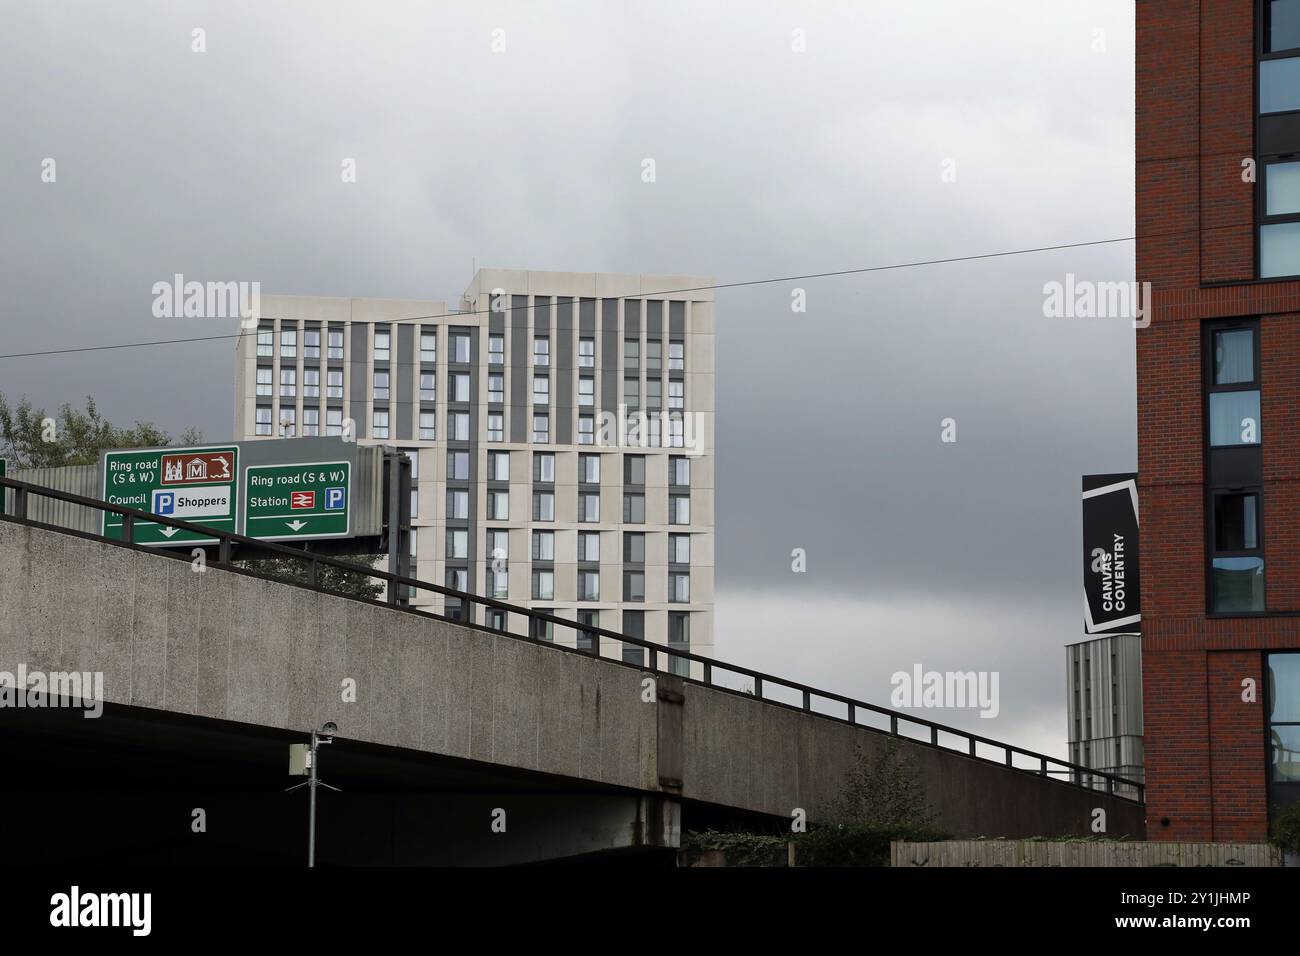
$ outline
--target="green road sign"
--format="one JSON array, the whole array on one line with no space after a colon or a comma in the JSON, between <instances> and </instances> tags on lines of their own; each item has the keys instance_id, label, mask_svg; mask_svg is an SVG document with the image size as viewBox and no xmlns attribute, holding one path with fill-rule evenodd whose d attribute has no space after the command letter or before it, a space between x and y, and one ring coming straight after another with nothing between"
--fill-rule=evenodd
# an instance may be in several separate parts
<instances>
[{"instance_id":1,"label":"green road sign","mask_svg":"<svg viewBox=\"0 0 1300 956\"><path fill-rule=\"evenodd\" d=\"M245 471L243 498L246 536L266 540L303 539L347 536L350 532L350 462L326 462L249 466Z\"/></svg>"},{"instance_id":2,"label":"green road sign","mask_svg":"<svg viewBox=\"0 0 1300 956\"><path fill-rule=\"evenodd\" d=\"M238 449L233 446L179 449L159 449L140 451L105 452L103 499L107 502L234 533L238 527L238 503L236 489L238 470ZM136 521L134 528L134 542L144 545L165 546L182 544L215 543L216 539L146 521ZM103 535L116 539L122 539L123 516L104 513Z\"/></svg>"}]
</instances>

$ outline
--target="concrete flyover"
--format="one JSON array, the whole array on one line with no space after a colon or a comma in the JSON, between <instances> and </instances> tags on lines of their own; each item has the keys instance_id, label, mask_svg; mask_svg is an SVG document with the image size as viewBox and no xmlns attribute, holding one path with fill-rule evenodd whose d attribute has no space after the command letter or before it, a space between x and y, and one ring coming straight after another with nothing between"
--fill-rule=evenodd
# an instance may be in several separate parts
<instances>
[{"instance_id":1,"label":"concrete flyover","mask_svg":"<svg viewBox=\"0 0 1300 956\"><path fill-rule=\"evenodd\" d=\"M575 850L677 846L683 811L688 823L694 809L787 817L799 807L815 822L834 800L858 746L877 754L891 738L878 731L736 693L541 644L213 567L199 574L190 563L88 537L0 521L0 671L102 671L104 698L113 705L299 734L329 719L337 722L341 738L488 773L517 773L564 785L566 792L602 793L599 832ZM958 837L1088 835L1096 808L1105 809L1109 834L1144 835L1143 805L955 752L906 741L941 827ZM343 701L348 682L355 682L355 702Z\"/></svg>"}]
</instances>

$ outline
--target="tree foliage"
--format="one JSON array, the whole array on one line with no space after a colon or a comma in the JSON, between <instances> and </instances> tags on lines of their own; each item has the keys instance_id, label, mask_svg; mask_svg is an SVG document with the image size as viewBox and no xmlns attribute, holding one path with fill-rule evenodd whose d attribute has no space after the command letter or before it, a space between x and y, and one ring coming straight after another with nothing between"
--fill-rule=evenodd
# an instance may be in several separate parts
<instances>
[{"instance_id":1,"label":"tree foliage","mask_svg":"<svg viewBox=\"0 0 1300 956\"><path fill-rule=\"evenodd\" d=\"M907 755L899 738L890 736L878 758L870 759L860 744L856 746L853 764L846 773L841 792L829 815L830 819L841 824L874 827L905 827L924 828L930 826L933 822L914 757Z\"/></svg>"},{"instance_id":2,"label":"tree foliage","mask_svg":"<svg viewBox=\"0 0 1300 956\"><path fill-rule=\"evenodd\" d=\"M384 591L384 586L362 572L354 572L323 564L318 566L317 586L323 589L345 595L376 601ZM260 574L294 583L309 583L308 561L291 558L261 558L239 561L235 565Z\"/></svg>"},{"instance_id":3,"label":"tree foliage","mask_svg":"<svg viewBox=\"0 0 1300 956\"><path fill-rule=\"evenodd\" d=\"M104 418L93 398L87 397L84 410L65 402L53 417L24 398L13 404L0 392L0 455L9 459L15 467L57 467L97 463L102 450L138 447L166 447L174 444L168 434L149 422L137 422L131 427L117 427ZM202 434L193 428L187 428L177 441L181 445L202 443Z\"/></svg>"}]
</instances>

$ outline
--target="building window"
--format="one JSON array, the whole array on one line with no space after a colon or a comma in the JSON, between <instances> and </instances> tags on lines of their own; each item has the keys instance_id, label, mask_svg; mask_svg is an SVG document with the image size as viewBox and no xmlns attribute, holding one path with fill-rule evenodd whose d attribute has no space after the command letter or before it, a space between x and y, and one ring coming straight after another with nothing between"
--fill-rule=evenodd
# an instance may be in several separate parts
<instances>
[{"instance_id":1,"label":"building window","mask_svg":"<svg viewBox=\"0 0 1300 956\"><path fill-rule=\"evenodd\" d=\"M436 412L421 412L419 415L419 431L421 440L431 441L436 439Z\"/></svg>"},{"instance_id":2,"label":"building window","mask_svg":"<svg viewBox=\"0 0 1300 956\"><path fill-rule=\"evenodd\" d=\"M533 501L533 521L554 521L554 492L534 492Z\"/></svg>"},{"instance_id":3,"label":"building window","mask_svg":"<svg viewBox=\"0 0 1300 956\"><path fill-rule=\"evenodd\" d=\"M1254 321L1215 322L1206 326L1206 410L1209 451L1207 458L1207 515L1210 543L1209 591L1211 612L1227 614L1261 613L1266 609L1262 517L1262 463L1258 451L1250 450L1261 443L1258 323Z\"/></svg>"},{"instance_id":4,"label":"building window","mask_svg":"<svg viewBox=\"0 0 1300 956\"><path fill-rule=\"evenodd\" d=\"M595 365L595 339L585 337L580 339L579 343L578 358L578 364L580 368L593 368Z\"/></svg>"},{"instance_id":5,"label":"building window","mask_svg":"<svg viewBox=\"0 0 1300 956\"><path fill-rule=\"evenodd\" d=\"M532 599L549 601L554 600L554 572L550 570L535 569L532 574Z\"/></svg>"},{"instance_id":6,"label":"building window","mask_svg":"<svg viewBox=\"0 0 1300 956\"><path fill-rule=\"evenodd\" d=\"M1270 748L1270 779L1272 784L1300 784L1300 652L1272 653L1267 655L1268 733Z\"/></svg>"},{"instance_id":7,"label":"building window","mask_svg":"<svg viewBox=\"0 0 1300 956\"><path fill-rule=\"evenodd\" d=\"M489 336L489 365L504 365L504 336L499 334L494 334Z\"/></svg>"},{"instance_id":8,"label":"building window","mask_svg":"<svg viewBox=\"0 0 1300 956\"><path fill-rule=\"evenodd\" d=\"M343 398L343 372L340 370L328 370L326 379L327 385L327 398Z\"/></svg>"},{"instance_id":9,"label":"building window","mask_svg":"<svg viewBox=\"0 0 1300 956\"><path fill-rule=\"evenodd\" d=\"M504 440L504 417L502 413L498 412L488 413L487 420L487 437L489 442L500 442Z\"/></svg>"},{"instance_id":10,"label":"building window","mask_svg":"<svg viewBox=\"0 0 1300 956\"><path fill-rule=\"evenodd\" d=\"M280 414L280 436L286 438L296 437L297 432L296 417L296 410L291 407L289 408L282 408Z\"/></svg>"},{"instance_id":11,"label":"building window","mask_svg":"<svg viewBox=\"0 0 1300 956\"><path fill-rule=\"evenodd\" d=\"M374 334L374 359L377 361L388 361L390 358L391 346L391 336L389 332L376 330Z\"/></svg>"},{"instance_id":12,"label":"building window","mask_svg":"<svg viewBox=\"0 0 1300 956\"><path fill-rule=\"evenodd\" d=\"M599 601L599 573L595 571L580 571L578 575L578 601Z\"/></svg>"},{"instance_id":13,"label":"building window","mask_svg":"<svg viewBox=\"0 0 1300 956\"><path fill-rule=\"evenodd\" d=\"M506 633L506 612L500 609L494 608L487 608L485 611L485 624L489 629L503 633Z\"/></svg>"},{"instance_id":14,"label":"building window","mask_svg":"<svg viewBox=\"0 0 1300 956\"><path fill-rule=\"evenodd\" d=\"M646 457L642 455L625 455L623 460L624 468L624 485L644 486L646 473Z\"/></svg>"},{"instance_id":15,"label":"building window","mask_svg":"<svg viewBox=\"0 0 1300 956\"><path fill-rule=\"evenodd\" d=\"M689 496L671 495L669 499L669 523L676 525L690 525L690 500Z\"/></svg>"},{"instance_id":16,"label":"building window","mask_svg":"<svg viewBox=\"0 0 1300 956\"><path fill-rule=\"evenodd\" d=\"M469 480L469 453L465 451L447 451L447 480L464 481Z\"/></svg>"},{"instance_id":17,"label":"building window","mask_svg":"<svg viewBox=\"0 0 1300 956\"><path fill-rule=\"evenodd\" d=\"M623 601L645 603L645 576L644 571L637 571L624 571L624 588Z\"/></svg>"},{"instance_id":18,"label":"building window","mask_svg":"<svg viewBox=\"0 0 1300 956\"><path fill-rule=\"evenodd\" d=\"M577 649L592 653L597 653L599 645L599 637L594 631L580 629L577 633ZM591 610L583 610L578 612L577 619L578 623L588 628L594 628L599 627L599 611Z\"/></svg>"},{"instance_id":19,"label":"building window","mask_svg":"<svg viewBox=\"0 0 1300 956\"><path fill-rule=\"evenodd\" d=\"M554 626L552 622L536 618L530 618L530 625L531 636L536 640L549 642L553 642L554 638Z\"/></svg>"},{"instance_id":20,"label":"building window","mask_svg":"<svg viewBox=\"0 0 1300 956\"><path fill-rule=\"evenodd\" d=\"M580 406L587 407L594 406L595 386L595 379L590 376L583 376L579 378L578 402Z\"/></svg>"},{"instance_id":21,"label":"building window","mask_svg":"<svg viewBox=\"0 0 1300 956\"><path fill-rule=\"evenodd\" d=\"M670 341L669 348L669 370L684 370L684 342L680 341Z\"/></svg>"},{"instance_id":22,"label":"building window","mask_svg":"<svg viewBox=\"0 0 1300 956\"><path fill-rule=\"evenodd\" d=\"M420 373L420 401L431 403L436 401L436 373Z\"/></svg>"},{"instance_id":23,"label":"building window","mask_svg":"<svg viewBox=\"0 0 1300 956\"><path fill-rule=\"evenodd\" d=\"M646 357L645 366L648 371L653 371L657 372L661 370L662 358L662 342L657 340L648 340L646 344Z\"/></svg>"},{"instance_id":24,"label":"building window","mask_svg":"<svg viewBox=\"0 0 1300 956\"><path fill-rule=\"evenodd\" d=\"M600 532L580 532L578 536L578 560L586 562L600 562Z\"/></svg>"},{"instance_id":25,"label":"building window","mask_svg":"<svg viewBox=\"0 0 1300 956\"><path fill-rule=\"evenodd\" d=\"M450 431L450 439L457 441L470 441L470 417L468 412L448 412Z\"/></svg>"},{"instance_id":26,"label":"building window","mask_svg":"<svg viewBox=\"0 0 1300 956\"><path fill-rule=\"evenodd\" d=\"M258 406L256 409L256 417L255 434L259 436L269 436L273 434L272 421L272 409L267 406Z\"/></svg>"},{"instance_id":27,"label":"building window","mask_svg":"<svg viewBox=\"0 0 1300 956\"><path fill-rule=\"evenodd\" d=\"M281 397L294 397L296 394L296 370L292 368L281 369L280 378L281 387L280 392Z\"/></svg>"},{"instance_id":28,"label":"building window","mask_svg":"<svg viewBox=\"0 0 1300 956\"><path fill-rule=\"evenodd\" d=\"M282 358L291 358L296 357L297 334L296 330L283 330L281 333L280 353Z\"/></svg>"},{"instance_id":29,"label":"building window","mask_svg":"<svg viewBox=\"0 0 1300 956\"><path fill-rule=\"evenodd\" d=\"M489 480L502 482L509 481L510 469L510 456L508 452L490 452L488 456L489 468Z\"/></svg>"},{"instance_id":30,"label":"building window","mask_svg":"<svg viewBox=\"0 0 1300 956\"><path fill-rule=\"evenodd\" d=\"M550 361L549 337L534 337L533 362L534 366L549 366Z\"/></svg>"},{"instance_id":31,"label":"building window","mask_svg":"<svg viewBox=\"0 0 1300 956\"><path fill-rule=\"evenodd\" d=\"M378 438L389 438L389 412L385 410L376 410L373 414L373 437Z\"/></svg>"},{"instance_id":32,"label":"building window","mask_svg":"<svg viewBox=\"0 0 1300 956\"><path fill-rule=\"evenodd\" d=\"M469 493L465 490L453 490L449 489L447 493L447 507L446 518L460 520L467 520L469 516Z\"/></svg>"},{"instance_id":33,"label":"building window","mask_svg":"<svg viewBox=\"0 0 1300 956\"><path fill-rule=\"evenodd\" d=\"M505 491L489 491L487 495L488 519L503 521L509 519L509 493Z\"/></svg>"},{"instance_id":34,"label":"building window","mask_svg":"<svg viewBox=\"0 0 1300 956\"><path fill-rule=\"evenodd\" d=\"M344 332L331 330L327 334L327 359L344 359Z\"/></svg>"},{"instance_id":35,"label":"building window","mask_svg":"<svg viewBox=\"0 0 1300 956\"><path fill-rule=\"evenodd\" d=\"M545 406L549 404L549 378L546 376L534 376L533 381L533 404Z\"/></svg>"},{"instance_id":36,"label":"building window","mask_svg":"<svg viewBox=\"0 0 1300 956\"><path fill-rule=\"evenodd\" d=\"M462 560L468 558L468 531L464 529L448 529L446 534L447 550L446 556L448 560L458 559Z\"/></svg>"},{"instance_id":37,"label":"building window","mask_svg":"<svg viewBox=\"0 0 1300 956\"><path fill-rule=\"evenodd\" d=\"M624 494L623 523L634 523L641 524L645 523L645 499L643 494Z\"/></svg>"},{"instance_id":38,"label":"building window","mask_svg":"<svg viewBox=\"0 0 1300 956\"><path fill-rule=\"evenodd\" d=\"M306 330L304 333L304 358L320 358L321 334L319 330Z\"/></svg>"},{"instance_id":39,"label":"building window","mask_svg":"<svg viewBox=\"0 0 1300 956\"><path fill-rule=\"evenodd\" d=\"M271 357L274 353L274 331L271 329L259 329L257 333L257 344L256 353L258 357Z\"/></svg>"},{"instance_id":40,"label":"building window","mask_svg":"<svg viewBox=\"0 0 1300 956\"><path fill-rule=\"evenodd\" d=\"M452 373L449 377L449 383L451 387L450 401L467 404L470 400L470 377L468 373Z\"/></svg>"},{"instance_id":41,"label":"building window","mask_svg":"<svg viewBox=\"0 0 1300 956\"><path fill-rule=\"evenodd\" d=\"M554 561L554 532L548 531L533 531L532 536L532 548L531 555L533 561L543 561L547 562Z\"/></svg>"},{"instance_id":42,"label":"building window","mask_svg":"<svg viewBox=\"0 0 1300 956\"><path fill-rule=\"evenodd\" d=\"M341 435L342 429L342 409L331 408L326 411L326 434L329 436L337 436Z\"/></svg>"},{"instance_id":43,"label":"building window","mask_svg":"<svg viewBox=\"0 0 1300 956\"><path fill-rule=\"evenodd\" d=\"M640 384L639 379L633 378L625 378L624 383L623 401L627 408L632 409L636 409L640 407Z\"/></svg>"},{"instance_id":44,"label":"building window","mask_svg":"<svg viewBox=\"0 0 1300 956\"><path fill-rule=\"evenodd\" d=\"M659 409L662 404L662 383L660 379L656 378L647 379L646 386L646 404L648 408Z\"/></svg>"},{"instance_id":45,"label":"building window","mask_svg":"<svg viewBox=\"0 0 1300 956\"><path fill-rule=\"evenodd\" d=\"M304 369L304 384L303 391L304 397L313 397L318 398L320 395L320 371L317 369Z\"/></svg>"},{"instance_id":46,"label":"building window","mask_svg":"<svg viewBox=\"0 0 1300 956\"><path fill-rule=\"evenodd\" d=\"M587 493L581 493L578 500L579 510L578 521L583 522L596 522L600 521L599 512L600 498L599 494Z\"/></svg>"},{"instance_id":47,"label":"building window","mask_svg":"<svg viewBox=\"0 0 1300 956\"><path fill-rule=\"evenodd\" d=\"M389 373L385 371L375 371L373 374L373 399L377 401L388 401L389 397Z\"/></svg>"},{"instance_id":48,"label":"building window","mask_svg":"<svg viewBox=\"0 0 1300 956\"><path fill-rule=\"evenodd\" d=\"M578 421L578 444L583 445L592 445L595 443L594 434L594 417L590 415L580 415Z\"/></svg>"},{"instance_id":49,"label":"building window","mask_svg":"<svg viewBox=\"0 0 1300 956\"><path fill-rule=\"evenodd\" d=\"M600 454L581 454L579 458L579 479L581 483L590 484L600 484Z\"/></svg>"},{"instance_id":50,"label":"building window","mask_svg":"<svg viewBox=\"0 0 1300 956\"><path fill-rule=\"evenodd\" d=\"M669 574L669 601L675 603L688 603L690 599L690 577L688 573L675 572Z\"/></svg>"},{"instance_id":51,"label":"building window","mask_svg":"<svg viewBox=\"0 0 1300 956\"><path fill-rule=\"evenodd\" d=\"M645 640L645 616L643 611L624 610L622 614L622 631L626 636ZM624 662L644 666L646 649L640 645L625 642L622 647L622 658Z\"/></svg>"},{"instance_id":52,"label":"building window","mask_svg":"<svg viewBox=\"0 0 1300 956\"><path fill-rule=\"evenodd\" d=\"M644 564L645 558L645 534L637 532L626 532L624 536L624 563L631 564Z\"/></svg>"},{"instance_id":53,"label":"building window","mask_svg":"<svg viewBox=\"0 0 1300 956\"><path fill-rule=\"evenodd\" d=\"M638 339L626 339L624 349L624 368L627 370L638 370L640 366L640 344Z\"/></svg>"},{"instance_id":54,"label":"building window","mask_svg":"<svg viewBox=\"0 0 1300 956\"><path fill-rule=\"evenodd\" d=\"M319 409L308 408L304 409L303 424L303 435L307 437L319 436Z\"/></svg>"},{"instance_id":55,"label":"building window","mask_svg":"<svg viewBox=\"0 0 1300 956\"><path fill-rule=\"evenodd\" d=\"M686 534L669 534L669 559L670 563L689 565L690 561L690 536Z\"/></svg>"},{"instance_id":56,"label":"building window","mask_svg":"<svg viewBox=\"0 0 1300 956\"><path fill-rule=\"evenodd\" d=\"M538 452L533 455L533 478L534 482L551 483L555 481L555 454Z\"/></svg>"},{"instance_id":57,"label":"building window","mask_svg":"<svg viewBox=\"0 0 1300 956\"><path fill-rule=\"evenodd\" d=\"M669 382L669 396L668 407L671 409L684 409L684 382L676 380Z\"/></svg>"},{"instance_id":58,"label":"building window","mask_svg":"<svg viewBox=\"0 0 1300 956\"><path fill-rule=\"evenodd\" d=\"M499 404L504 403L504 376L501 374L493 374L488 376L488 403Z\"/></svg>"},{"instance_id":59,"label":"building window","mask_svg":"<svg viewBox=\"0 0 1300 956\"><path fill-rule=\"evenodd\" d=\"M690 487L690 459L683 456L671 456L670 461L670 467L669 472L671 485L681 487Z\"/></svg>"},{"instance_id":60,"label":"building window","mask_svg":"<svg viewBox=\"0 0 1300 956\"><path fill-rule=\"evenodd\" d=\"M436 363L437 351L437 331L422 331L420 339L420 348L421 352L420 357L422 363L427 363L431 364Z\"/></svg>"},{"instance_id":61,"label":"building window","mask_svg":"<svg viewBox=\"0 0 1300 956\"><path fill-rule=\"evenodd\" d=\"M654 448L661 447L661 419L660 415L652 415L645 421L646 429L645 442L644 447L649 447Z\"/></svg>"},{"instance_id":62,"label":"building window","mask_svg":"<svg viewBox=\"0 0 1300 956\"><path fill-rule=\"evenodd\" d=\"M505 600L508 596L508 569L496 570L490 565L486 571L487 587L487 596L499 600ZM503 629L497 626L498 630Z\"/></svg>"},{"instance_id":63,"label":"building window","mask_svg":"<svg viewBox=\"0 0 1300 956\"><path fill-rule=\"evenodd\" d=\"M1208 415L1211 448L1259 444L1261 439L1260 402L1256 340L1256 325L1242 327L1210 329L1212 373L1209 382Z\"/></svg>"},{"instance_id":64,"label":"building window","mask_svg":"<svg viewBox=\"0 0 1300 956\"><path fill-rule=\"evenodd\" d=\"M690 617L689 612L668 612L668 644L670 649L686 653L690 653ZM670 672L677 676L689 677L690 662L685 658L670 656L669 660Z\"/></svg>"},{"instance_id":65,"label":"building window","mask_svg":"<svg viewBox=\"0 0 1300 956\"><path fill-rule=\"evenodd\" d=\"M545 414L533 414L533 441L536 443L549 443L549 416Z\"/></svg>"},{"instance_id":66,"label":"building window","mask_svg":"<svg viewBox=\"0 0 1300 956\"><path fill-rule=\"evenodd\" d=\"M1259 274L1262 279L1300 275L1300 161L1295 160L1300 148L1300 129L1288 114L1300 110L1300 0L1263 0L1259 6L1262 25L1258 69L1258 119L1255 139L1260 146L1257 198L1259 229Z\"/></svg>"},{"instance_id":67,"label":"building window","mask_svg":"<svg viewBox=\"0 0 1300 956\"><path fill-rule=\"evenodd\" d=\"M451 336L452 352L451 361L458 364L468 364L470 361L470 355L471 351L470 344L470 337L469 333L459 332Z\"/></svg>"},{"instance_id":68,"label":"building window","mask_svg":"<svg viewBox=\"0 0 1300 956\"><path fill-rule=\"evenodd\" d=\"M269 367L258 367L256 371L256 396L273 396L273 369Z\"/></svg>"}]
</instances>

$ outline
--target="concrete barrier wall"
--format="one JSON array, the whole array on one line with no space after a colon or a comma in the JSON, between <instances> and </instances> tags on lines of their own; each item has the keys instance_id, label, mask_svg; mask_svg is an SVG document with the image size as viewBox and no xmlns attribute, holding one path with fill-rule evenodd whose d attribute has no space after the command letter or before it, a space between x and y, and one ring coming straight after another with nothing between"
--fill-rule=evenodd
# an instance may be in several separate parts
<instances>
[{"instance_id":1,"label":"concrete barrier wall","mask_svg":"<svg viewBox=\"0 0 1300 956\"><path fill-rule=\"evenodd\" d=\"M0 670L103 671L105 698L111 702L302 731L334 719L344 737L646 790L657 789L655 707L641 702L641 677L635 670L388 609L215 569L196 574L189 563L67 535L0 522ZM356 681L356 703L343 703L343 680Z\"/></svg>"},{"instance_id":2,"label":"concrete barrier wall","mask_svg":"<svg viewBox=\"0 0 1300 956\"><path fill-rule=\"evenodd\" d=\"M632 667L216 569L197 574L188 563L95 541L0 521L0 670L102 671L107 701L301 731L334 719L344 737L650 792L678 793L687 799L787 817L800 807L816 820L837 796L858 744L877 754L889 739L883 734L712 688L661 678L682 696L663 700L645 694L645 675ZM945 751L905 743L915 758L940 826L956 836L1087 835L1095 808L1107 810L1109 834L1144 836L1142 806ZM356 681L356 703L343 702L345 680Z\"/></svg>"},{"instance_id":3,"label":"concrete barrier wall","mask_svg":"<svg viewBox=\"0 0 1300 956\"><path fill-rule=\"evenodd\" d=\"M696 685L686 685L684 716L684 797L719 804L741 806L788 817L796 807L806 810L812 820L821 816L840 794L846 772L854 765L855 747L861 746L869 757L879 756L891 738L880 732L761 703L750 698ZM915 762L938 826L955 836L1089 836L1094 810L1105 810L1108 835L1145 836L1143 806L956 753L906 741L902 742L903 753Z\"/></svg>"}]
</instances>

